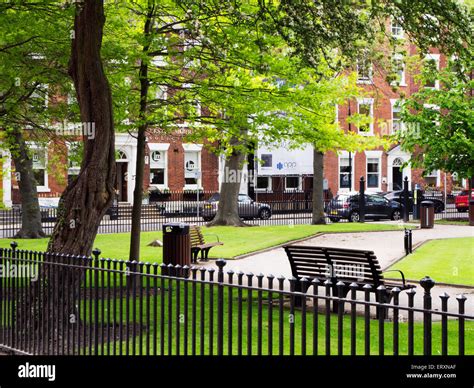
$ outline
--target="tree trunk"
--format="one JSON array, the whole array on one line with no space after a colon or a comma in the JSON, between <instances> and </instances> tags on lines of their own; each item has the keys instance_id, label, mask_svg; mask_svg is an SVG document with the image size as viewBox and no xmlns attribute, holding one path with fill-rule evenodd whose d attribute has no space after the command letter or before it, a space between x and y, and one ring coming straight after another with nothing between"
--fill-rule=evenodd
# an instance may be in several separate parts
<instances>
[{"instance_id":1,"label":"tree trunk","mask_svg":"<svg viewBox=\"0 0 474 388\"><path fill-rule=\"evenodd\" d=\"M314 147L313 154L313 184L312 203L313 207L312 212L312 224L325 224L326 220L324 212L324 188L323 184L324 176L324 153L320 152L316 147Z\"/></svg>"},{"instance_id":2,"label":"tree trunk","mask_svg":"<svg viewBox=\"0 0 474 388\"><path fill-rule=\"evenodd\" d=\"M15 321L22 322L26 319L28 326L35 328L36 341L47 344L49 349L54 349L66 340L72 323L78 321L77 307L80 303L79 285L82 283L87 266L93 264L88 261L82 262L72 255L90 255L93 243L103 216L114 199L115 167L114 134L111 93L103 68L100 53L103 27L105 20L102 0L86 0L77 4L69 70L74 83L79 106L82 124L89 126L88 130L93 129L92 136L84 137L84 153L79 176L66 188L61 197L58 209L58 218L48 246L48 252L60 253L65 255L45 255L45 261L41 263L39 278L30 284L30 291L24 295L21 304L17 307ZM64 266L56 263L69 263L71 259L84 267ZM41 329L47 323L48 330L45 334ZM95 261L94 266L100 266L100 262ZM94 337L98 340L98 331Z\"/></svg>"},{"instance_id":3,"label":"tree trunk","mask_svg":"<svg viewBox=\"0 0 474 388\"><path fill-rule=\"evenodd\" d=\"M100 53L104 20L103 1L95 0L86 0L77 6L74 24L74 36L69 67L69 72L74 82L82 123L96 128L92 138L84 138L84 155L79 176L67 186L61 197L58 209L58 219L48 245L48 252L62 253L66 255L46 255L48 262L68 262L72 255L90 255L93 243L103 216L114 199L115 167L114 132L111 95L108 83L103 70ZM34 318L32 324L37 330L37 341L45 341L49 344L54 344L53 335L61 341L65 341L65 334L71 318L78 320L77 307L80 298L78 286L83 280L86 269L54 264L43 264L38 281L31 284L31 300L26 299L17 310L20 321L23 313ZM50 327L45 339L40 329L46 321ZM84 267L92 263L80 262ZM101 265L96 262L95 266Z\"/></svg>"},{"instance_id":4,"label":"tree trunk","mask_svg":"<svg viewBox=\"0 0 474 388\"><path fill-rule=\"evenodd\" d=\"M114 131L111 95L109 85L103 69L100 53L105 18L103 8L103 1L95 0L86 0L77 6L75 19L69 72L74 82L82 123L95 126L95 134L92 139L84 138L84 155L79 176L66 189L61 197L58 212L58 219L48 246L48 251L80 255L89 255L102 218L114 199L114 187L116 170L114 148Z\"/></svg>"},{"instance_id":5,"label":"tree trunk","mask_svg":"<svg viewBox=\"0 0 474 388\"><path fill-rule=\"evenodd\" d=\"M217 213L213 220L207 226L249 226L240 219L238 212L238 198L240 187L242 174L241 173L246 156L246 154L238 149L234 149L231 155L226 159L225 164L224 174L220 189L220 195ZM231 139L231 145L237 146L240 141L236 138Z\"/></svg>"},{"instance_id":6,"label":"tree trunk","mask_svg":"<svg viewBox=\"0 0 474 388\"><path fill-rule=\"evenodd\" d=\"M33 172L33 163L28 153L28 148L23 136L22 131L18 128L14 128L9 134L12 138L8 143L17 174L17 180L21 197L22 213L22 221L20 229L13 238L37 238L46 237L42 227L41 216L37 192L36 181Z\"/></svg>"},{"instance_id":7,"label":"tree trunk","mask_svg":"<svg viewBox=\"0 0 474 388\"><path fill-rule=\"evenodd\" d=\"M139 114L140 124L138 128L137 143L137 153L136 166L135 185L133 198L132 219L129 261L139 261L140 255L140 244L141 224L142 204L145 150L146 143L147 119L149 81L148 78L148 62L141 58L139 73L140 87L140 103ZM150 48L150 38L154 9L154 0L148 0L148 11L144 27L145 43L142 50L143 57L147 56Z\"/></svg>"}]
</instances>

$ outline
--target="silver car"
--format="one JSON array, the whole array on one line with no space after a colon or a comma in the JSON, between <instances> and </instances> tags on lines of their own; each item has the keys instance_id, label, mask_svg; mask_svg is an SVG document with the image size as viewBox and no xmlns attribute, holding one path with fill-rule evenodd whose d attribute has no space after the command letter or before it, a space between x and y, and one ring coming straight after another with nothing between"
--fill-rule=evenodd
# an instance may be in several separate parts
<instances>
[{"instance_id":1,"label":"silver car","mask_svg":"<svg viewBox=\"0 0 474 388\"><path fill-rule=\"evenodd\" d=\"M238 208L239 216L244 219L253 219L258 218L264 220L269 219L272 214L271 208L269 204L255 202L255 201L245 194L239 194L238 199ZM201 213L204 220L209 221L213 219L217 212L220 195L219 193L215 193L206 201L204 203L201 208Z\"/></svg>"}]
</instances>

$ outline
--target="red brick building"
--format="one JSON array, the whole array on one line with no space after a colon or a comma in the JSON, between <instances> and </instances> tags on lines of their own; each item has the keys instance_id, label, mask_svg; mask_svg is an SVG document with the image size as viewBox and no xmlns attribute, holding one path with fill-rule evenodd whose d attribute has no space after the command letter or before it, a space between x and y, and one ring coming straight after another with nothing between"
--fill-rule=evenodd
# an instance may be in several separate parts
<instances>
[{"instance_id":1,"label":"red brick building","mask_svg":"<svg viewBox=\"0 0 474 388\"><path fill-rule=\"evenodd\" d=\"M358 75L358 84L367 92L365 97L336 108L336 119L345 131L353 131L369 137L379 134L386 135L398 130L407 130L400 120L400 100L413 94L421 87L439 88L439 81L429 85L420 85L416 76L419 71L407 65L413 59L420 64L419 53L415 46L406 39L400 25L388 23L387 27L394 38L399 40L406 53L406 57L399 56L394 58L399 65L397 69L397 80L391 84L386 79L387 74L382 67L371 64L361 59L355 67ZM401 150L398 144L393 144L388 151L381 147L360 152L349 152L342 150L338 152L326 152L324 160L324 169L325 187L334 193L359 190L359 178L365 177L367 191L384 192L403 188L403 178L407 177L411 187L417 184L422 188L436 190L451 192L454 183L451 175L440 171L425 171L402 165L410 160L410 154ZM312 151L310 146L303 150L285 150L281 147L273 150L266 147L258 152L259 159L266 159L272 166L265 162L257 168L257 190L309 190L312 186ZM358 128L354 123L348 125L347 117L356 113L365 114L372 118L372 123L362 125ZM432 61L438 68L446 66L446 58L434 49L421 60ZM282 166L279 171L272 170L278 163ZM387 51L386 56L391 56Z\"/></svg>"},{"instance_id":2,"label":"red brick building","mask_svg":"<svg viewBox=\"0 0 474 388\"><path fill-rule=\"evenodd\" d=\"M148 193L155 190L164 191L194 191L198 189L208 191L218 191L218 169L219 161L217 156L207 148L205 141L201 144L188 143L183 139L184 134L165 135L158 132L148 134L145 162L144 192ZM30 143L30 147L32 151L34 173L38 184L37 188L41 203L56 203L69 180L79 173L79 165L70 158L76 142L59 141L51 142L47 145ZM137 148L135 134L125 134L117 133L115 141L117 174L116 188L119 202L132 203L134 186ZM3 203L7 206L20 203L20 196L14 170L9 153L3 150L3 168L0 188L3 193Z\"/></svg>"},{"instance_id":3,"label":"red brick building","mask_svg":"<svg viewBox=\"0 0 474 388\"><path fill-rule=\"evenodd\" d=\"M400 64L395 87L387 82L383 66L375 66L362 59L357 63L358 83L368 92L366 97L335 108L335 116L342 128L369 136L404 129L400 121L398 101L416 92L420 86L416 80L416 71L409 70L407 58L415 58L419 62L417 48L406 39L400 26L388 23L388 32L405 47L406 57L395 58ZM144 187L147 192L155 190L166 191L198 190L218 191L223 175L223 160L209 150L204 140L201 144L186 143L183 137L186 131L185 127L178 127L174 134L164 134L158 130L150 132L147 138ZM382 148L352 153L344 151L326 153L324 163L325 188L335 193L359 189L359 177L365 177L367 191L388 191L402 188L403 179L407 177L411 185L418 184L424 188L452 191L453 177L440 171L427 172L407 166L401 168L410 158L409 154L402 151L396 143L388 151ZM273 150L261 146L257 151L258 160L266 159L264 165L254 166L254 174L250 182L257 191L307 191L312 189L312 148L307 146L304 150L290 150L285 147ZM69 160L69 155L73 147L62 141L50 143L46 148L32 144L35 174L40 197L58 198L69 180L79 172L79 166ZM116 133L117 164L117 189L119 202L132 203L134 186L136 155L136 140L133 134ZM9 155L3 151L3 171L0 187L3 191L3 203L8 206L20 202L17 184ZM349 125L346 121L347 117L356 113L366 114L372 118L372 122L358 128L354 123ZM446 58L434 49L425 58L439 67L446 66ZM439 88L439 82L424 86ZM249 186L243 183L241 191L246 192ZM251 159L249 166L255 165Z\"/></svg>"}]
</instances>

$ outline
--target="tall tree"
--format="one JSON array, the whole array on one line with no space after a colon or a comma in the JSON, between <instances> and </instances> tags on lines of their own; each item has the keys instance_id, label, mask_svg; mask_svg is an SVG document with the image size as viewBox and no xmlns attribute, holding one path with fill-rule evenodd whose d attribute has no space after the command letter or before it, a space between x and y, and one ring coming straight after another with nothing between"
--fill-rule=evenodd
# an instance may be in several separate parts
<instances>
[{"instance_id":1,"label":"tall tree","mask_svg":"<svg viewBox=\"0 0 474 388\"><path fill-rule=\"evenodd\" d=\"M410 162L413 166L422 168L426 171L441 170L457 174L459 178L467 178L471 182L474 175L474 102L472 94L474 83L472 78L473 56L461 58L452 58L445 69L438 70L427 62L423 67L419 79L420 89L403 102L402 119L405 127L395 135L395 139L400 142L402 148L412 154ZM423 85L432 85L438 81L440 88L426 87Z\"/></svg>"},{"instance_id":2,"label":"tall tree","mask_svg":"<svg viewBox=\"0 0 474 388\"><path fill-rule=\"evenodd\" d=\"M50 126L52 118L59 120L64 117L60 102L48 99L48 92L60 90L57 86L67 82L66 66L67 60L64 50L69 42L68 35L67 11L55 4L8 2L0 5L0 24L3 38L0 47L0 92L0 126L3 130L1 134L4 147L10 152L15 167L14 176L18 184L22 209L22 219L21 228L16 234L15 238L34 238L45 237L43 232L31 151L28 142L32 141L44 143L49 139L57 138Z\"/></svg>"},{"instance_id":3,"label":"tall tree","mask_svg":"<svg viewBox=\"0 0 474 388\"><path fill-rule=\"evenodd\" d=\"M146 14L143 29L143 41L142 52L143 56L140 60L139 71L140 95L139 114L139 123L137 137L137 156L135 182L133 207L132 212L132 222L129 259L138 261L140 257L140 242L141 222L143 185L145 161L146 133L148 126L148 118L147 113L148 109L149 81L148 73L149 69L149 53L151 45L151 35L154 22L155 0L148 0Z\"/></svg>"},{"instance_id":4,"label":"tall tree","mask_svg":"<svg viewBox=\"0 0 474 388\"><path fill-rule=\"evenodd\" d=\"M102 64L101 49L103 30L105 19L103 1L97 0L86 0L82 3L77 3L74 25L69 72L75 87L82 123L95 126L95 137L84 139L84 155L79 176L66 189L61 197L58 210L58 220L53 231L48 247L48 251L61 252L72 254L90 254L98 228L104 214L113 201L115 177L114 128L111 92Z\"/></svg>"},{"instance_id":5,"label":"tall tree","mask_svg":"<svg viewBox=\"0 0 474 388\"><path fill-rule=\"evenodd\" d=\"M419 46L424 52L431 47L438 47L447 55L455 54L462 57L469 56L469 51L472 46L472 7L467 7L455 0L443 1L433 0L399 1L387 0L375 2L361 2L357 3L335 2L328 0L313 1L301 0L284 0L276 3L270 0L258 2L263 11L270 16L272 23L285 40L308 65L317 68L322 58L336 71L350 65L351 60L355 59L365 47L367 42L376 42L386 29L387 19L393 18L401 24L411 40ZM321 206L321 195L313 196L313 222L322 222ZM315 152L314 174L315 184L319 181L323 158ZM335 62L330 59L335 50L340 60ZM390 43L396 46L397 41L392 39Z\"/></svg>"}]
</instances>

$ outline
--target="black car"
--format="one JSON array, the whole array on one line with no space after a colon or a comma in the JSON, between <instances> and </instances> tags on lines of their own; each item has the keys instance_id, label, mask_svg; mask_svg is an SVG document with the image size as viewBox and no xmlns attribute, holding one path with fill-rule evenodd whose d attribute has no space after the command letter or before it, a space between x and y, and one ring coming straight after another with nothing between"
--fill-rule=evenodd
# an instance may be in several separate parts
<instances>
[{"instance_id":1,"label":"black car","mask_svg":"<svg viewBox=\"0 0 474 388\"><path fill-rule=\"evenodd\" d=\"M351 222L358 222L360 218L359 201L359 194L339 194L330 201L326 208L326 212L329 218L332 222L337 222L341 219L347 219ZM384 219L401 220L403 213L403 207L399 202L389 200L380 195L365 195L365 219Z\"/></svg>"},{"instance_id":2,"label":"black car","mask_svg":"<svg viewBox=\"0 0 474 388\"><path fill-rule=\"evenodd\" d=\"M434 205L434 209L435 213L440 213L445 210L445 205L443 201L435 198L429 197L422 195L421 198L416 199L420 202L426 200L432 201ZM399 190L397 191L393 191L386 194L383 196L389 200L398 202L404 204L403 190ZM413 210L413 206L414 202L413 197L413 192L409 191L408 209L409 209L410 214Z\"/></svg>"}]
</instances>

